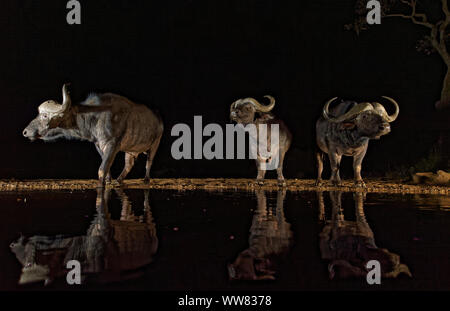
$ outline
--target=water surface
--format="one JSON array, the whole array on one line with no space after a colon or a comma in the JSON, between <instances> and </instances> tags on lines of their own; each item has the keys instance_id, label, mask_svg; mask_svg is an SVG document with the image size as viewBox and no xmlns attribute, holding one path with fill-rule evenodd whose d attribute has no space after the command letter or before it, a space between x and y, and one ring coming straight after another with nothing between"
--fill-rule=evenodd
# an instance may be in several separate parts
<instances>
[{"instance_id":1,"label":"water surface","mask_svg":"<svg viewBox=\"0 0 450 311\"><path fill-rule=\"evenodd\" d=\"M31 192L1 193L0 198L0 290L54 289L77 290L81 289L184 290L337 290L353 289L372 290L450 290L450 201L448 197L433 195L369 194L333 191L329 192L224 192L141 190L116 190L75 192ZM75 258L81 263L82 285L78 286L66 284L66 262ZM365 263L372 259L379 260L382 270L382 285L367 285Z\"/></svg>"}]
</instances>

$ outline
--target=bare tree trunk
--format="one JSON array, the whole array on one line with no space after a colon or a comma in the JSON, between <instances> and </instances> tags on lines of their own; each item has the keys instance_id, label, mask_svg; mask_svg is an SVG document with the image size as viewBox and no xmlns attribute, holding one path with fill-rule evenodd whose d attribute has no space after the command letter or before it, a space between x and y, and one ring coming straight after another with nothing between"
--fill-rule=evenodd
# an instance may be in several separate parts
<instances>
[{"instance_id":1,"label":"bare tree trunk","mask_svg":"<svg viewBox=\"0 0 450 311\"><path fill-rule=\"evenodd\" d=\"M441 93L440 100L436 102L435 106L437 110L441 110L450 107L450 66L447 65L447 71L444 79Z\"/></svg>"},{"instance_id":2,"label":"bare tree trunk","mask_svg":"<svg viewBox=\"0 0 450 311\"><path fill-rule=\"evenodd\" d=\"M441 104L445 106L449 105L450 103L450 67L447 67L447 72L445 77L441 94Z\"/></svg>"},{"instance_id":3,"label":"bare tree trunk","mask_svg":"<svg viewBox=\"0 0 450 311\"><path fill-rule=\"evenodd\" d=\"M442 169L447 170L450 168L450 141L449 130L448 126L445 128L440 130L439 138L437 146L437 151L442 158L442 165L443 165ZM444 79L443 86L441 94L441 99L436 105L437 110L445 109L448 110L450 106L450 66L447 64L447 71L446 75Z\"/></svg>"}]
</instances>

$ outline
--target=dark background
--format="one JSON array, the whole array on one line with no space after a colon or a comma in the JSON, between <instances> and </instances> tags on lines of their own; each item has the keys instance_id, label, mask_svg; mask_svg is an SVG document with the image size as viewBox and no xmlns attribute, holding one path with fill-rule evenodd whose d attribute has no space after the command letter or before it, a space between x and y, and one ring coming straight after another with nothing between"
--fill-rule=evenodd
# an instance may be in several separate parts
<instances>
[{"instance_id":1,"label":"dark background","mask_svg":"<svg viewBox=\"0 0 450 311\"><path fill-rule=\"evenodd\" d=\"M81 25L67 25L66 20L66 1L9 1L0 2L0 103L2 111L0 138L0 178L96 178L100 159L92 143L76 141L61 141L54 143L30 142L22 136L22 130L37 114L38 105L49 98L61 101L60 89L64 82L70 82L73 102L80 102L91 92L114 92L159 110L165 122L165 133L154 162L152 175L156 177L192 176L255 177L256 169L252 160L173 160L170 154L170 146L176 138L169 135L172 126L180 122L193 125L193 115L203 115L203 123L228 123L229 106L236 99L249 96L261 99L264 94L272 94L278 100L274 112L287 123L294 135L294 140L285 162L285 177L314 177L314 124L325 101L334 96L357 100L375 100L385 95L395 98L401 106L400 116L392 125L393 131L378 141L372 141L363 165L363 176L380 176L401 166L411 166L427 156L443 131L448 131L448 111L436 113L433 103L439 99L445 66L436 54L427 57L417 52L414 47L426 30L405 20L393 19L385 21L358 36L353 32L344 30L344 25L353 21L354 0L268 1L209 1L205 0L189 1L81 1ZM145 160L140 159L128 177L143 177ZM352 177L350 159L343 159L344 177ZM123 166L121 153L113 167L113 176L117 176Z\"/></svg>"}]
</instances>

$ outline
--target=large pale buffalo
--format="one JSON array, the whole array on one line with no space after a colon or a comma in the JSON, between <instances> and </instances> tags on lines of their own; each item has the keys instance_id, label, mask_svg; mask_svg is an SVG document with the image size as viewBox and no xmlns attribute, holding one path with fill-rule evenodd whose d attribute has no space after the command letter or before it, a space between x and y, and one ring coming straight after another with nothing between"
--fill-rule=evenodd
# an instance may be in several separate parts
<instances>
[{"instance_id":1,"label":"large pale buffalo","mask_svg":"<svg viewBox=\"0 0 450 311\"><path fill-rule=\"evenodd\" d=\"M355 183L359 186L365 186L361 176L361 165L368 147L368 143L370 139L379 139L381 136L389 133L391 129L389 123L393 122L399 115L399 107L394 99L384 96L382 96L395 106L395 112L389 116L385 109L381 104L376 102L372 103L364 102L359 104L351 101L343 101L329 111L329 106L336 98L331 99L325 104L322 115L316 123L316 141L319 148L316 153L318 172L316 185L320 185L322 180L321 176L323 169L323 153L327 153L330 161L332 171L330 180L336 185L341 185L341 180L339 174L339 168L342 156L353 156L353 164Z\"/></svg>"},{"instance_id":2,"label":"large pale buffalo","mask_svg":"<svg viewBox=\"0 0 450 311\"><path fill-rule=\"evenodd\" d=\"M23 130L23 135L32 141L39 139L51 141L61 137L72 139L79 139L93 142L102 158L102 162L98 171L99 186L103 186L106 181L111 181L110 169L116 155L120 151L125 152L125 166L117 181L121 182L131 170L138 155L143 152L147 154L145 181L149 182L150 170L153 159L158 148L163 131L163 123L161 117L144 105L134 103L122 96L110 93L89 95L87 99L78 105L72 105L68 89L68 84L64 84L62 91L63 99L62 105L52 100L45 101L38 107L39 115Z\"/></svg>"},{"instance_id":3,"label":"large pale buffalo","mask_svg":"<svg viewBox=\"0 0 450 311\"><path fill-rule=\"evenodd\" d=\"M265 158L259 154L256 159L258 173L257 176L257 183L263 183L266 170L264 165L276 157L278 159L277 174L278 178L278 182L281 186L285 184L283 173L283 165L285 153L287 152L291 144L292 138L292 134L291 133L283 121L277 118L270 112L275 107L275 100L272 96L264 96L270 100L270 105L263 105L253 98L248 98L240 99L232 103L230 109L230 119L245 126L252 124L256 126L257 136L253 139L257 139L259 143L262 141L259 133L260 125L267 125L267 144L268 148L271 148L271 131L272 125L278 125L279 136L278 139L278 150L270 150L271 158Z\"/></svg>"},{"instance_id":4,"label":"large pale buffalo","mask_svg":"<svg viewBox=\"0 0 450 311\"><path fill-rule=\"evenodd\" d=\"M127 279L141 277L145 269L152 261L158 249L158 240L156 232L156 227L149 202L149 191L145 189L144 194L143 214L139 216L134 212L129 199L122 189L116 188L116 192L122 203L120 219L112 219L108 205L111 194L111 190L107 188L97 188L96 214L85 235L75 236L55 235L57 236L36 235L28 238L22 237L10 244L11 251L15 254L22 267L19 284L24 284L43 281L48 284L67 275L67 263L75 259L80 263L82 283L95 282L115 282Z\"/></svg>"}]
</instances>

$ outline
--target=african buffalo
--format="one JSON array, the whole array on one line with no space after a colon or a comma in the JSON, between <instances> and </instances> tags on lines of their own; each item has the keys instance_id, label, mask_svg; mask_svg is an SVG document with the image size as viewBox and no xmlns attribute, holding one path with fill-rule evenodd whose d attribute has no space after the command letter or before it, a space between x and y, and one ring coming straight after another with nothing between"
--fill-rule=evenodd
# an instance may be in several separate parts
<instances>
[{"instance_id":1,"label":"african buffalo","mask_svg":"<svg viewBox=\"0 0 450 311\"><path fill-rule=\"evenodd\" d=\"M342 156L353 156L353 164L355 183L359 186L365 186L361 176L361 165L368 147L368 143L370 139L379 139L381 136L389 133L391 129L389 123L393 122L399 115L399 105L391 98L383 96L395 106L395 112L389 116L384 107L379 103L358 103L350 101L343 101L329 111L329 106L336 98L329 100L324 106L322 115L318 120L316 124L316 141L319 148L316 153L318 171L318 175L316 184L320 186L322 179L321 177L323 169L323 153L327 153L330 161L332 173L330 179L334 185L341 185L341 180L339 174L339 167Z\"/></svg>"},{"instance_id":2,"label":"african buffalo","mask_svg":"<svg viewBox=\"0 0 450 311\"><path fill-rule=\"evenodd\" d=\"M36 235L28 238L22 237L10 244L11 250L23 267L20 275L19 284L39 282L51 283L52 281L67 276L67 263L72 260L80 261L81 268L81 276L85 281L104 282L111 282L129 278L136 278L142 275L145 269L153 260L158 248L158 240L156 232L156 228L149 203L149 191L145 189L144 196L143 215L139 216L135 215L129 199L122 189L118 188L115 189L122 203L120 219L112 219L108 204L111 194L111 190L107 188L97 188L96 214L85 235L71 236L58 235L54 236Z\"/></svg>"},{"instance_id":3,"label":"african buffalo","mask_svg":"<svg viewBox=\"0 0 450 311\"><path fill-rule=\"evenodd\" d=\"M277 267L277 261L285 256L290 251L293 240L293 235L290 224L286 220L284 209L284 202L286 194L286 190L279 190L277 195L276 208L267 205L267 198L264 190L260 189L256 191L257 207L253 216L252 224L250 229L249 244L248 248L239 253L235 261L227 266L230 280L274 280Z\"/></svg>"},{"instance_id":4,"label":"african buffalo","mask_svg":"<svg viewBox=\"0 0 450 311\"><path fill-rule=\"evenodd\" d=\"M386 249L377 247L373 233L366 219L364 211L364 193L360 192L353 193L355 206L355 221L345 220L342 205L342 191L330 191L330 197L332 206L331 213L331 219L327 220L323 194L322 192L317 192L319 205L319 219L325 223L323 229L319 235L321 258L328 261L328 270L330 279L337 278L366 277L368 272L366 266L369 261L376 260L380 263L381 273L381 277L386 278L396 278L399 274L403 273L411 277L411 273L407 265L401 263L400 256Z\"/></svg>"},{"instance_id":5,"label":"african buffalo","mask_svg":"<svg viewBox=\"0 0 450 311\"><path fill-rule=\"evenodd\" d=\"M256 135L259 136L260 125L267 124L267 146L271 147L271 125L278 125L279 135L278 141L279 145L278 150L270 150L271 158L265 158L259 154L256 159L257 169L258 169L257 180L258 183L263 183L266 170L264 165L273 159L278 157L277 173L279 185L284 185L283 166L284 157L291 144L292 138L292 134L291 133L283 121L277 118L270 112L275 107L275 100L272 96L264 96L270 100L270 104L266 106L261 104L254 98L248 98L240 99L232 103L230 109L230 119L244 126L251 124L256 125ZM256 137L259 143L259 137Z\"/></svg>"},{"instance_id":6,"label":"african buffalo","mask_svg":"<svg viewBox=\"0 0 450 311\"><path fill-rule=\"evenodd\" d=\"M124 97L110 93L89 95L86 100L78 105L72 105L68 90L68 84L64 84L62 91L64 103L60 104L52 100L45 101L38 107L39 115L23 130L23 135L32 141L39 139L46 141L51 141L61 137L85 140L93 142L102 158L102 162L98 171L99 186L103 186L106 181L111 181L110 169L116 155L120 151L125 152L125 166L117 181L121 183L133 166L138 155L143 152L147 154L145 182L149 181L151 165L159 144L163 131L163 123L160 116L145 106L134 103Z\"/></svg>"}]
</instances>

